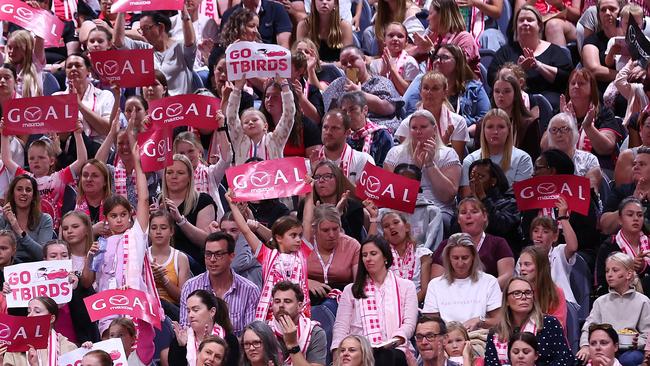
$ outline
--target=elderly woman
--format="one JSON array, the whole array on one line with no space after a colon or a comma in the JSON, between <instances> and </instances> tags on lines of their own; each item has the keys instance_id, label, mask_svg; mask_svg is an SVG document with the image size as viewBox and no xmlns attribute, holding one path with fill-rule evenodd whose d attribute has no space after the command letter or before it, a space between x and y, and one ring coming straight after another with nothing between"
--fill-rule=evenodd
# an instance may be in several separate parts
<instances>
[{"instance_id":1,"label":"elderly woman","mask_svg":"<svg viewBox=\"0 0 650 366\"><path fill-rule=\"evenodd\" d=\"M368 119L378 124L385 126L393 133L399 125L400 121L397 117L403 104L402 98L390 80L381 76L371 75L367 67L363 53L360 49L354 46L348 46L341 49L340 62L347 75L333 81L323 93L325 112L339 105L338 100L345 92L361 90L368 101Z\"/></svg>"},{"instance_id":2,"label":"elderly woman","mask_svg":"<svg viewBox=\"0 0 650 366\"><path fill-rule=\"evenodd\" d=\"M410 280L400 278L390 270L394 260L389 244L380 236L370 236L361 245L361 252L357 274L354 283L346 286L339 301L339 306L333 331L332 348L335 360L341 350L336 350L344 337L351 335L363 335L371 342L376 360L380 356L388 365L405 366L407 358L414 361L412 346L408 340L414 335L418 312L415 284Z\"/></svg>"},{"instance_id":3,"label":"elderly woman","mask_svg":"<svg viewBox=\"0 0 650 366\"><path fill-rule=\"evenodd\" d=\"M486 347L485 362L486 366L498 366L509 363L509 340L513 333L520 332L529 332L536 335L539 342L539 358L536 365L542 365L571 366L575 364L575 359L568 346L560 322L555 318L542 313L535 297L532 285L526 280L520 277L513 277L505 287L502 298L502 305L499 310L499 321L495 328L488 334Z\"/></svg>"},{"instance_id":4,"label":"elderly woman","mask_svg":"<svg viewBox=\"0 0 650 366\"><path fill-rule=\"evenodd\" d=\"M422 170L423 175L421 185L424 197L433 201L442 210L444 226L449 227L453 213L454 201L459 183L461 171L460 162L457 154L452 148L445 146L442 142L436 119L430 111L422 109L415 112L411 115L409 126L409 136L406 143L393 147L388 153L384 162L384 169L393 172L396 166L402 163L413 164Z\"/></svg>"},{"instance_id":5,"label":"elderly woman","mask_svg":"<svg viewBox=\"0 0 650 366\"><path fill-rule=\"evenodd\" d=\"M488 329L497 324L500 304L501 289L495 277L480 270L481 262L476 247L469 234L459 233L450 237L442 253L444 272L441 276L431 280L428 287L423 309L423 313L438 315L447 322L452 321L462 322L467 330Z\"/></svg>"},{"instance_id":6,"label":"elderly woman","mask_svg":"<svg viewBox=\"0 0 650 366\"><path fill-rule=\"evenodd\" d=\"M574 174L578 176L584 176L589 178L591 183L591 188L598 189L602 179L602 175L597 157L590 152L576 149L576 145L579 138L579 132L573 116L567 113L562 113L555 115L550 121L546 133L548 137L548 147L555 148L560 150L567 154L573 160L575 168Z\"/></svg>"},{"instance_id":7,"label":"elderly woman","mask_svg":"<svg viewBox=\"0 0 650 366\"><path fill-rule=\"evenodd\" d=\"M342 233L341 217L335 205L324 203L314 207L313 200L308 200L305 205L303 217L304 237L312 243L313 249L307 260L308 270L308 281L312 304L318 304L327 298L328 293L334 289L343 290L345 286L353 282L358 267L360 245L358 241L353 238Z\"/></svg>"},{"instance_id":8,"label":"elderly woman","mask_svg":"<svg viewBox=\"0 0 650 366\"><path fill-rule=\"evenodd\" d=\"M516 13L514 19L514 35L515 43L502 46L497 52L494 59L490 65L488 73L490 86L494 83L497 71L507 62L519 64L526 71L526 83L529 88L528 93L544 95L555 108L559 108L559 97L564 91L568 76L573 66L570 59L561 47L541 39L544 27L542 16L536 8L530 5L523 5Z\"/></svg>"}]
</instances>

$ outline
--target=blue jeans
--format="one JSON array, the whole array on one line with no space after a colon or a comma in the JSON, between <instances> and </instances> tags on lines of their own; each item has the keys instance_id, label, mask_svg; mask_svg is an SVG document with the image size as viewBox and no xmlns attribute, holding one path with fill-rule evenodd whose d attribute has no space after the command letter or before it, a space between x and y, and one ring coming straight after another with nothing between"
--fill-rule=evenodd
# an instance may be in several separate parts
<instances>
[{"instance_id":1,"label":"blue jeans","mask_svg":"<svg viewBox=\"0 0 650 366\"><path fill-rule=\"evenodd\" d=\"M644 357L644 353L639 350L628 350L621 353L617 357L622 366L636 366L640 365L643 361Z\"/></svg>"}]
</instances>

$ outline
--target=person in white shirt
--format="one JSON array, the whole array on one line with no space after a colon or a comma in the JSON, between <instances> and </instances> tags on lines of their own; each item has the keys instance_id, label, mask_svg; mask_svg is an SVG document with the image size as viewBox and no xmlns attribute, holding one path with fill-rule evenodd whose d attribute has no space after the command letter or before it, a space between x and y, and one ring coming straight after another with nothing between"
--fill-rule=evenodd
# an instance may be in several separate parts
<instances>
[{"instance_id":1,"label":"person in white shirt","mask_svg":"<svg viewBox=\"0 0 650 366\"><path fill-rule=\"evenodd\" d=\"M458 233L450 237L442 255L445 272L442 276L435 278L429 283L422 313L439 316L447 322L452 321L462 322L469 331L480 329L488 329L496 325L499 319L498 315L501 304L501 291L496 278L480 270L480 259L470 236L464 233Z\"/></svg>"},{"instance_id":2,"label":"person in white shirt","mask_svg":"<svg viewBox=\"0 0 650 366\"><path fill-rule=\"evenodd\" d=\"M367 153L355 150L346 143L347 139L351 132L351 122L349 116L339 109L332 109L323 117L322 126L322 133L321 138L323 147L312 154L312 165L321 160L329 160L337 164L353 185L363 170L367 161L375 165L374 159Z\"/></svg>"}]
</instances>

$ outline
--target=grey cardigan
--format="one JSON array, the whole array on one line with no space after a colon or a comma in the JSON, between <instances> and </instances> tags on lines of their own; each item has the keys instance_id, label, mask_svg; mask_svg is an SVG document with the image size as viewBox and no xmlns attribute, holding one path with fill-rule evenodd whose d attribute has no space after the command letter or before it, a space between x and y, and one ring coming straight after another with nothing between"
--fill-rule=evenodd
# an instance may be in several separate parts
<instances>
[{"instance_id":1,"label":"grey cardigan","mask_svg":"<svg viewBox=\"0 0 650 366\"><path fill-rule=\"evenodd\" d=\"M27 234L24 238L17 237L17 248L14 263L20 263L38 261L43 260L43 256L42 249L45 243L53 238L53 222L51 216L46 213L42 213L41 216L40 221L34 230L26 230ZM4 229L13 232L11 226L8 221L6 221L3 215L0 215L0 229Z\"/></svg>"}]
</instances>

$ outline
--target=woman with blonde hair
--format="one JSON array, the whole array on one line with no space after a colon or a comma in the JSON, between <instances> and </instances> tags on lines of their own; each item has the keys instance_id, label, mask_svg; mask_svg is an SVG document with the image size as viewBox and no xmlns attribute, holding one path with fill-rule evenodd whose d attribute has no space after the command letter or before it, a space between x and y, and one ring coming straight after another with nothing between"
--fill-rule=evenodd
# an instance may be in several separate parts
<instances>
[{"instance_id":1,"label":"woman with blonde hair","mask_svg":"<svg viewBox=\"0 0 650 366\"><path fill-rule=\"evenodd\" d=\"M70 258L72 261L73 271L77 271L83 275L80 278L82 285L87 288L92 285L92 280L88 279L84 280L83 271L86 265L87 254L93 243L94 236L92 223L89 216L85 213L81 211L76 210L66 213L62 218L59 237L66 242L70 249ZM103 220L100 225L106 225Z\"/></svg>"},{"instance_id":2,"label":"woman with blonde hair","mask_svg":"<svg viewBox=\"0 0 650 366\"><path fill-rule=\"evenodd\" d=\"M501 291L497 279L493 276L482 271L482 264L477 249L469 234L460 233L450 236L442 253L442 258L444 273L429 282L423 309L423 313L439 316L447 322L452 321L460 322L470 331L481 329L488 329L497 324Z\"/></svg>"},{"instance_id":3,"label":"woman with blonde hair","mask_svg":"<svg viewBox=\"0 0 650 366\"><path fill-rule=\"evenodd\" d=\"M187 254L190 261L190 266L193 273L200 273L205 271L204 265L205 261L202 252L203 245L208 234L207 229L216 216L216 204L208 193L199 193L195 187L194 180L194 169L188 157L180 154L173 154L173 164L164 169L162 190L158 204L170 213L175 222L174 233L174 239L175 247Z\"/></svg>"},{"instance_id":4,"label":"woman with blonde hair","mask_svg":"<svg viewBox=\"0 0 650 366\"><path fill-rule=\"evenodd\" d=\"M433 200L444 214L443 221L447 229L450 225L453 214L454 200L458 187L461 172L460 161L456 152L452 148L445 146L439 133L437 120L429 110L418 110L411 115L409 125L410 133L405 143L394 147L387 153L383 168L393 173L396 166L402 163L417 165L422 171L423 175L421 186L424 197Z\"/></svg>"},{"instance_id":5,"label":"woman with blonde hair","mask_svg":"<svg viewBox=\"0 0 650 366\"><path fill-rule=\"evenodd\" d=\"M512 277L504 288L500 310L499 322L494 329L488 332L485 357L485 366L498 366L509 363L509 341L512 335L517 332L529 332L537 336L539 343L539 365L548 365L569 366L575 364L575 359L568 346L560 323L555 317L543 314L538 303L534 289L529 281L521 277Z\"/></svg>"},{"instance_id":6,"label":"woman with blonde hair","mask_svg":"<svg viewBox=\"0 0 650 366\"><path fill-rule=\"evenodd\" d=\"M300 21L297 26L297 41L307 37L319 46L319 53L322 60L326 62L334 62L339 60L341 49L345 46L353 44L353 32L351 24L346 21L339 18L339 1L311 0L311 12L306 19Z\"/></svg>"},{"instance_id":7,"label":"woman with blonde hair","mask_svg":"<svg viewBox=\"0 0 650 366\"><path fill-rule=\"evenodd\" d=\"M37 36L33 37L29 31L25 30L18 30L11 33L7 40L5 62L15 66L18 76L16 87L16 92L23 97L33 97L43 95L43 88L42 71L46 63L44 44L43 38Z\"/></svg>"},{"instance_id":8,"label":"woman with blonde hair","mask_svg":"<svg viewBox=\"0 0 650 366\"><path fill-rule=\"evenodd\" d=\"M291 50L292 54L296 52L302 52L307 58L307 84L315 85L323 92L329 84L341 76L336 70L336 68L322 68L323 64L320 58L319 47L309 38L306 37L294 42Z\"/></svg>"},{"instance_id":9,"label":"woman with blonde hair","mask_svg":"<svg viewBox=\"0 0 650 366\"><path fill-rule=\"evenodd\" d=\"M471 192L469 185L469 167L476 160L489 158L495 163L499 165L505 174L509 184L530 178L533 172L533 166L531 157L524 151L514 146L513 129L512 121L506 111L496 108L489 111L484 117L481 125L481 146L480 150L475 151L468 155L463 161L462 178L460 183L461 189L461 195L466 198Z\"/></svg>"},{"instance_id":10,"label":"woman with blonde hair","mask_svg":"<svg viewBox=\"0 0 650 366\"><path fill-rule=\"evenodd\" d=\"M75 210L85 213L89 217L92 224L92 228L94 236L99 236L109 234L105 228L105 220L103 214L103 203L112 193L112 186L111 175L108 168L105 163L97 159L89 159L81 168L81 173L77 185L78 189Z\"/></svg>"},{"instance_id":11,"label":"woman with blonde hair","mask_svg":"<svg viewBox=\"0 0 650 366\"><path fill-rule=\"evenodd\" d=\"M349 335L342 340L338 348L339 351L338 356L334 362L334 366L375 366L375 361L372 348L366 337L359 335Z\"/></svg>"}]
</instances>

